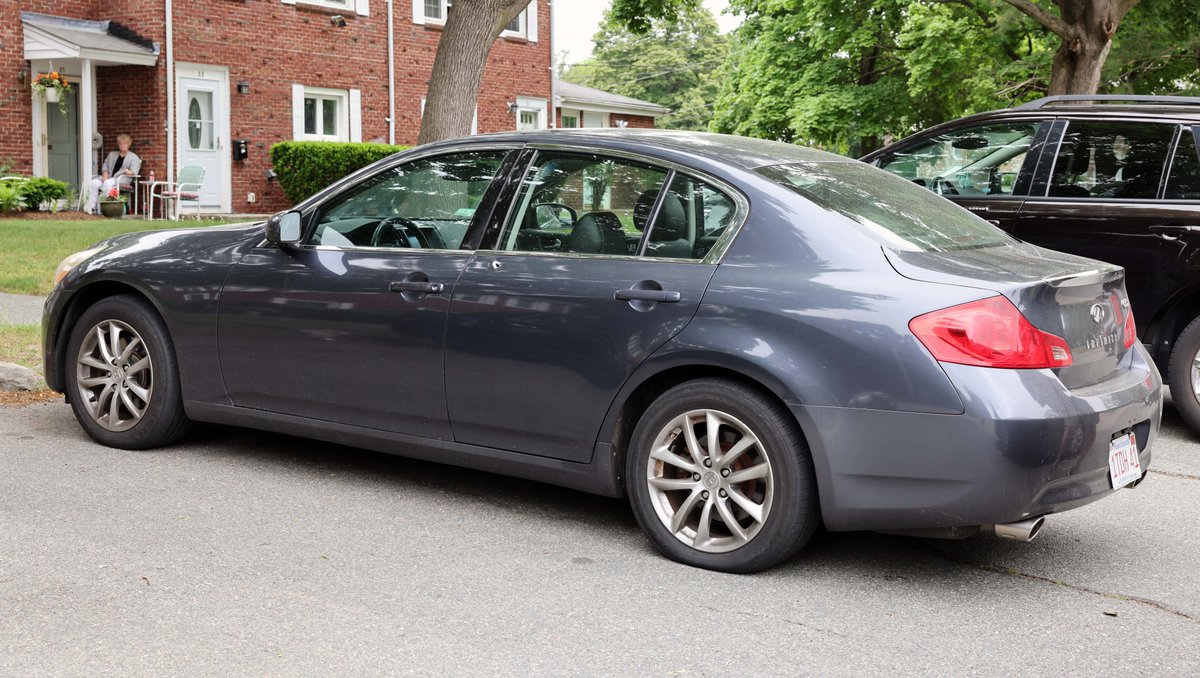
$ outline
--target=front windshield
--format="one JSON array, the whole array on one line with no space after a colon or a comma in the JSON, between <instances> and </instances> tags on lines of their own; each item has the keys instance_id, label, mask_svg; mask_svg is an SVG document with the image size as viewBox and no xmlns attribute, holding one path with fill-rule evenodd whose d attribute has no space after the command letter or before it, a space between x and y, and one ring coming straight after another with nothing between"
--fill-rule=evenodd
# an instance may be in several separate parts
<instances>
[{"instance_id":1,"label":"front windshield","mask_svg":"<svg viewBox=\"0 0 1200 678\"><path fill-rule=\"evenodd\" d=\"M758 172L801 195L816 205L846 217L884 245L897 249L915 251L945 251L994 246L1014 242L1006 234L962 208L904 179L861 163L848 161L817 163L808 162L761 167Z\"/></svg>"}]
</instances>

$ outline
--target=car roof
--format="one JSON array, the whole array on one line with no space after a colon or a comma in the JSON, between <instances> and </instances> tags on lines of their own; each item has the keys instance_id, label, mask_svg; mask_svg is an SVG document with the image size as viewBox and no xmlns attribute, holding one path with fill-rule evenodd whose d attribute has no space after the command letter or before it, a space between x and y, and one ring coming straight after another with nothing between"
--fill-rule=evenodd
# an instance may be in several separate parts
<instances>
[{"instance_id":1,"label":"car roof","mask_svg":"<svg viewBox=\"0 0 1200 678\"><path fill-rule=\"evenodd\" d=\"M620 150L637 153L651 153L656 149L686 155L700 156L708 160L731 164L747 169L765 166L798 162L851 162L850 158L818 150L781 142L722 134L656 129L600 128L594 129L565 129L485 134L441 142L436 145L459 147L500 143L519 145L542 144L576 146Z\"/></svg>"}]
</instances>

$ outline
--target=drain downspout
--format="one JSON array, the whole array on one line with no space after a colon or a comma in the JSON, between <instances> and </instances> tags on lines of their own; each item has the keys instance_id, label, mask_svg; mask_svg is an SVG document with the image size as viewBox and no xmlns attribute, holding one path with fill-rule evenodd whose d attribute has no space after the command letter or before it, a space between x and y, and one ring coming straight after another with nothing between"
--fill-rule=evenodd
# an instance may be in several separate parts
<instances>
[{"instance_id":1,"label":"drain downspout","mask_svg":"<svg viewBox=\"0 0 1200 678\"><path fill-rule=\"evenodd\" d=\"M175 161L174 110L175 99L174 82L173 41L173 0L165 0L165 27L166 90L166 146L167 150L166 165L167 175L163 178L168 181L175 181L174 167Z\"/></svg>"},{"instance_id":2,"label":"drain downspout","mask_svg":"<svg viewBox=\"0 0 1200 678\"><path fill-rule=\"evenodd\" d=\"M388 97L389 111L388 115L389 135L389 144L394 145L396 141L395 108L395 98L394 91L395 87L394 24L393 0L387 0L387 16L388 70Z\"/></svg>"},{"instance_id":3,"label":"drain downspout","mask_svg":"<svg viewBox=\"0 0 1200 678\"><path fill-rule=\"evenodd\" d=\"M556 94L557 90L556 84L557 80L555 65L555 44L554 37L555 15L555 4L554 0L548 0L550 23L549 29L550 35L549 39L550 51L550 75L551 79L550 84L550 122L549 126L552 130L558 127L558 103ZM534 6L534 11L537 11L536 0Z\"/></svg>"}]
</instances>

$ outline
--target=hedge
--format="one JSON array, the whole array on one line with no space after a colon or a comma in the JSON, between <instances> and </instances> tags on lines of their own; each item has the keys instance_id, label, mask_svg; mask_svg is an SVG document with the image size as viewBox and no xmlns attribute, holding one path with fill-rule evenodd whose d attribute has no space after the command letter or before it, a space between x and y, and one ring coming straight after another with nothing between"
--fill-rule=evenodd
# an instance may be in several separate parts
<instances>
[{"instance_id":1,"label":"hedge","mask_svg":"<svg viewBox=\"0 0 1200 678\"><path fill-rule=\"evenodd\" d=\"M281 187L286 197L294 204L298 203L343 177L367 165L407 148L403 146L373 143L297 141L285 141L273 145L270 150L270 157Z\"/></svg>"}]
</instances>

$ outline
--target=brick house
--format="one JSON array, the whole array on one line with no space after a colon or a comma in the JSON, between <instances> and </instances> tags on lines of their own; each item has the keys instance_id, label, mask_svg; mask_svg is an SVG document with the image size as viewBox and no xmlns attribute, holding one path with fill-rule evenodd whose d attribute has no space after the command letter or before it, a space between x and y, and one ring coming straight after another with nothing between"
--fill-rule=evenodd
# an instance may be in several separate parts
<instances>
[{"instance_id":1,"label":"brick house","mask_svg":"<svg viewBox=\"0 0 1200 678\"><path fill-rule=\"evenodd\" d=\"M556 126L566 128L618 127L641 128L654 128L656 118L670 112L667 108L653 103L581 85L555 80Z\"/></svg>"},{"instance_id":2,"label":"brick house","mask_svg":"<svg viewBox=\"0 0 1200 678\"><path fill-rule=\"evenodd\" d=\"M448 7L447 0L64 0L23 0L0 3L0 108L0 162L18 171L63 179L76 186L95 172L99 157L116 147L116 135L128 132L133 138L133 150L143 158L143 178L152 171L161 180L187 164L205 166L202 210L215 213L276 211L288 205L278 186L267 179L270 145L287 138L415 143L435 52ZM483 79L474 124L478 132L552 127L550 0L535 0L492 47ZM32 75L53 70L65 74L73 86L65 115L29 87ZM236 157L236 140L245 140L245 158Z\"/></svg>"}]
</instances>

